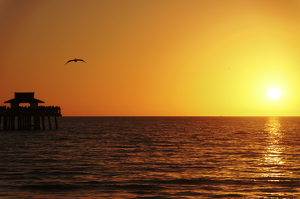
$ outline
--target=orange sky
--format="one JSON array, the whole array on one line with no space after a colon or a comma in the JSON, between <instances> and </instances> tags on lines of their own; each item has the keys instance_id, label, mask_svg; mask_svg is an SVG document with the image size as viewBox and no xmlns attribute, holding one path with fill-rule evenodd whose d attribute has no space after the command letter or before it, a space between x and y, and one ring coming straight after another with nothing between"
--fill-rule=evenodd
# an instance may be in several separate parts
<instances>
[{"instance_id":1,"label":"orange sky","mask_svg":"<svg viewBox=\"0 0 300 199\"><path fill-rule=\"evenodd\" d=\"M3 102L14 97L14 92L35 92L35 97L46 102L44 105L61 105L63 116L238 116L265 116L269 115L290 116L300 116L300 1L252 0L247 1L237 0L197 0L193 1L185 0L109 0L44 0L0 0L0 82L1 86L0 105L5 105ZM267 92L270 87L278 87L283 95L275 101L268 98ZM80 62L65 64L69 59L83 58L87 63Z\"/></svg>"}]
</instances>

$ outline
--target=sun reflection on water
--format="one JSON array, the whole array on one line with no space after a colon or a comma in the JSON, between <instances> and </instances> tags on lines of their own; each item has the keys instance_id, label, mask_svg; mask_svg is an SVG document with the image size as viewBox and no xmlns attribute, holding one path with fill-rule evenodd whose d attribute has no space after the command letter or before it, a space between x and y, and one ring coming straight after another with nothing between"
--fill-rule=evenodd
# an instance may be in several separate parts
<instances>
[{"instance_id":1,"label":"sun reflection on water","mask_svg":"<svg viewBox=\"0 0 300 199\"><path fill-rule=\"evenodd\" d=\"M281 126L280 122L278 118L269 118L269 119L265 125L265 130L268 134L267 139L266 141L268 146L266 147L264 162L263 161L264 170L263 177L271 177L270 181L279 181L279 177L282 177L283 173L281 171L279 167L285 163L284 160L282 153L284 152L284 148L282 144L281 144L283 136L283 134L281 131Z\"/></svg>"}]
</instances>

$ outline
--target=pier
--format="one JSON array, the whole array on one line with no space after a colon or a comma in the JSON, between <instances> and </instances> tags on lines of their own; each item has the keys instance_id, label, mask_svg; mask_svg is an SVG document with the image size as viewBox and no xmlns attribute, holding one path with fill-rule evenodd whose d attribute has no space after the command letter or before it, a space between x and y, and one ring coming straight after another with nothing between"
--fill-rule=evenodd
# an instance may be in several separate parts
<instances>
[{"instance_id":1,"label":"pier","mask_svg":"<svg viewBox=\"0 0 300 199\"><path fill-rule=\"evenodd\" d=\"M38 106L39 103L45 103L42 101L34 98L34 92L27 92L25 93L15 93L15 98L14 98L3 103L10 103L10 107L4 106L0 106L0 130L37 130L46 129L46 121L48 118L48 129L52 129L50 117L54 117L54 121L55 129L58 129L57 116L61 116L61 110L59 106ZM31 106L19 106L23 103L29 103Z\"/></svg>"}]
</instances>

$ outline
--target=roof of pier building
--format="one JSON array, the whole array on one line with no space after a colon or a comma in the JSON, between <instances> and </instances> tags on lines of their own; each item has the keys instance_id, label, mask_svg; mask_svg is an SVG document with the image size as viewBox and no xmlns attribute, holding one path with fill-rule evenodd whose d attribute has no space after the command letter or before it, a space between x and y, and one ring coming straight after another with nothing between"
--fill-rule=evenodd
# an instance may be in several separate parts
<instances>
[{"instance_id":1,"label":"roof of pier building","mask_svg":"<svg viewBox=\"0 0 300 199\"><path fill-rule=\"evenodd\" d=\"M4 102L5 103L17 104L22 103L27 103L34 104L43 103L45 102L38 99L35 99L34 96L34 92L15 92L15 98L9 100Z\"/></svg>"}]
</instances>

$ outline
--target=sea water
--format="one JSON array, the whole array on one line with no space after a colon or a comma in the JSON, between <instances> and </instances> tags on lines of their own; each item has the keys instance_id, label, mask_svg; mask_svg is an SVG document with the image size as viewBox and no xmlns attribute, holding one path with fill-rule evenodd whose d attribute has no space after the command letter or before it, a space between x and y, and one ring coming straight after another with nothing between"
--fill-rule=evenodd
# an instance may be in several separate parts
<instances>
[{"instance_id":1,"label":"sea water","mask_svg":"<svg viewBox=\"0 0 300 199\"><path fill-rule=\"evenodd\" d=\"M300 117L62 117L58 119L59 130L23 131L0 131L0 198L134 198L262 198L293 198L300 197Z\"/></svg>"}]
</instances>

